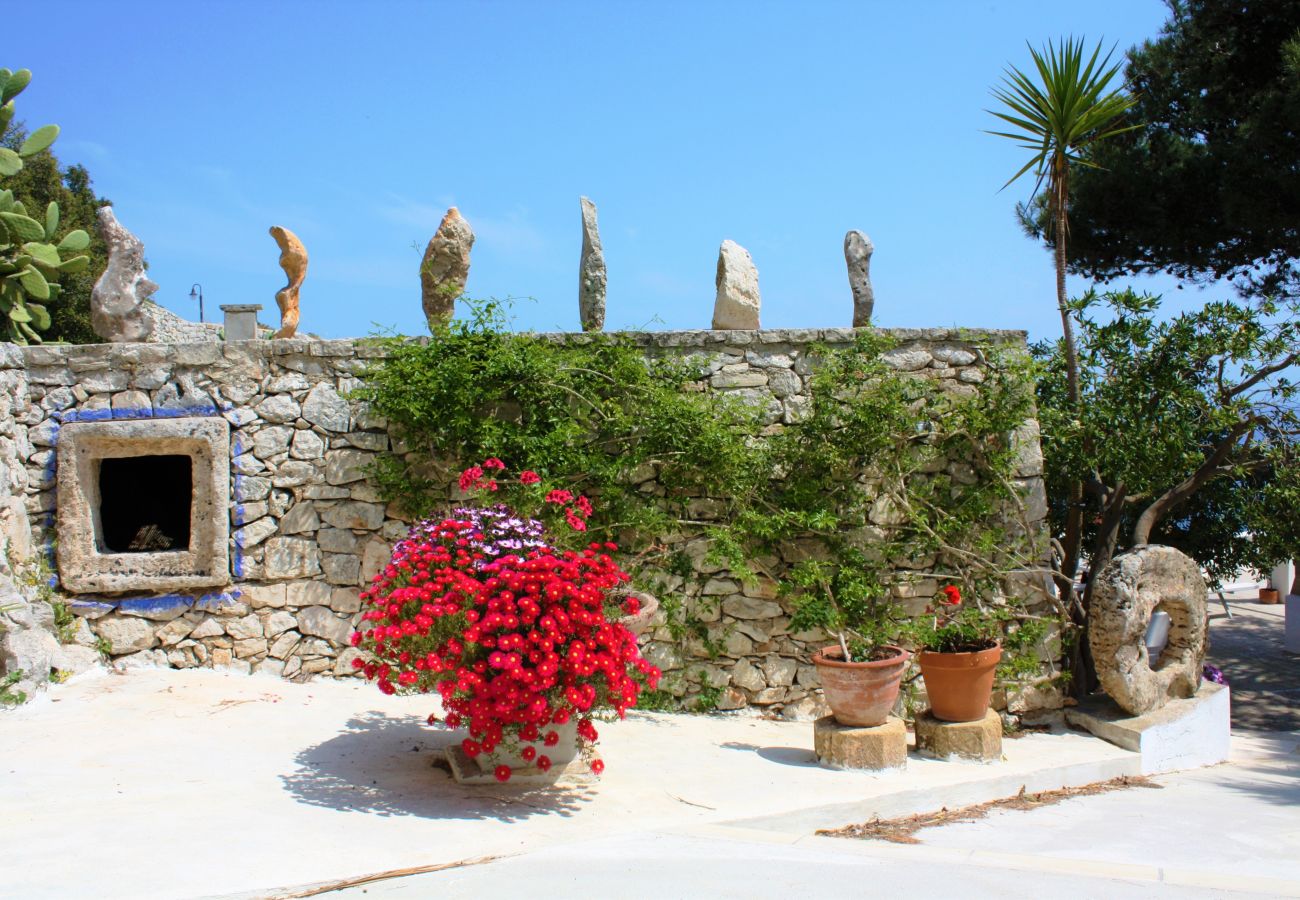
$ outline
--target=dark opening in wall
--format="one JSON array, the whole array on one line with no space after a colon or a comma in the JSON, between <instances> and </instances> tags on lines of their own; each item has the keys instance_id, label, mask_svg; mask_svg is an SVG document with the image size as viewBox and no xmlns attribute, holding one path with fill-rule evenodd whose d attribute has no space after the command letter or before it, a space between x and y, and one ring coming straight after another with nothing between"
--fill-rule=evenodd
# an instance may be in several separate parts
<instances>
[{"instance_id":1,"label":"dark opening in wall","mask_svg":"<svg viewBox=\"0 0 1300 900\"><path fill-rule=\"evenodd\" d=\"M192 493L192 458L187 455L165 455L101 459L99 472L100 516L102 542L110 553L156 552L187 549L190 541Z\"/></svg>"}]
</instances>

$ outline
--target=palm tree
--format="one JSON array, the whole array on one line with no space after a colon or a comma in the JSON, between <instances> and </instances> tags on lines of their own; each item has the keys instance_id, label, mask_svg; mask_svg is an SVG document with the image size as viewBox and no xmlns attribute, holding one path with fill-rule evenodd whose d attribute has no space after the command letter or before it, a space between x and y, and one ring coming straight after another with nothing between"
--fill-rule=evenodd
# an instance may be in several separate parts
<instances>
[{"instance_id":1,"label":"palm tree","mask_svg":"<svg viewBox=\"0 0 1300 900\"><path fill-rule=\"evenodd\" d=\"M1069 38L1055 45L1050 40L1042 52L1029 47L1037 71L1038 81L1012 66L1005 70L1004 84L992 91L1007 111L988 110L1017 131L988 133L1012 139L1034 155L1003 185L1004 189L1031 170L1036 177L1034 195L1046 181L1048 214L1054 230L1057 300L1063 327L1068 402L1076 409L1080 400L1077 346L1066 291L1066 240L1068 232L1069 177L1072 164L1095 167L1085 154L1093 144L1139 126L1125 123L1124 114L1135 102L1135 98L1107 88L1121 66L1109 64L1113 50L1100 60L1100 42L1085 63L1084 40ZM1071 591L1082 532L1082 483L1070 487L1070 507L1067 517L1062 568L1057 580L1062 589Z\"/></svg>"}]
</instances>

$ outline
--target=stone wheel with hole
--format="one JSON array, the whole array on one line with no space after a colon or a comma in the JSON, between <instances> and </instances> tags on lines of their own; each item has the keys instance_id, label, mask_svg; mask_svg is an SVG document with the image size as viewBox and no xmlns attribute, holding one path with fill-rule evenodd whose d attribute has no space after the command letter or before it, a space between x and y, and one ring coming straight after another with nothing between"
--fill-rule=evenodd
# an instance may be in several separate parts
<instances>
[{"instance_id":1,"label":"stone wheel with hole","mask_svg":"<svg viewBox=\"0 0 1300 900\"><path fill-rule=\"evenodd\" d=\"M1103 689L1122 708L1136 716L1162 707L1169 699L1192 697L1200 686L1206 643L1207 585L1196 562L1176 549L1163 546L1147 546L1119 555L1095 577L1089 612L1088 636L1097 673ZM1167 645L1154 669L1148 658L1144 635L1155 611L1165 611L1172 621Z\"/></svg>"}]
</instances>

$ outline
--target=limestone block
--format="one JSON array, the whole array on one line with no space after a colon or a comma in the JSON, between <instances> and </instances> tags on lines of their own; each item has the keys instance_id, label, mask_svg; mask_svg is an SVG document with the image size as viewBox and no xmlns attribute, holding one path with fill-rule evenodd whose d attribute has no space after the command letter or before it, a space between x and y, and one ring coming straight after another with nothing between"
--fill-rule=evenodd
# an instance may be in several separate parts
<instances>
[{"instance_id":1,"label":"limestone block","mask_svg":"<svg viewBox=\"0 0 1300 900\"><path fill-rule=\"evenodd\" d=\"M320 606L313 606L302 609L298 614L299 629L304 634L323 638L335 645L348 645L353 630L348 620L334 615L328 608Z\"/></svg>"},{"instance_id":2,"label":"limestone block","mask_svg":"<svg viewBox=\"0 0 1300 900\"><path fill-rule=\"evenodd\" d=\"M760 328L760 316L761 300L759 290L758 272L748 251L731 240L724 240L720 246L715 282L716 294L712 328L716 330L752 330Z\"/></svg>"},{"instance_id":3,"label":"limestone block","mask_svg":"<svg viewBox=\"0 0 1300 900\"><path fill-rule=\"evenodd\" d=\"M385 510L382 504L353 501L338 504L323 511L321 515L324 522L337 528L376 531L383 523Z\"/></svg>"},{"instance_id":4,"label":"limestone block","mask_svg":"<svg viewBox=\"0 0 1300 900\"><path fill-rule=\"evenodd\" d=\"M319 580L290 583L287 587L287 604L292 607L317 606L329 606L332 589L328 584Z\"/></svg>"},{"instance_id":5,"label":"limestone block","mask_svg":"<svg viewBox=\"0 0 1300 900\"><path fill-rule=\"evenodd\" d=\"M316 475L316 467L311 463L298 460L287 460L279 464L271 479L272 486L279 488L290 488L299 486L313 479Z\"/></svg>"},{"instance_id":6,"label":"limestone block","mask_svg":"<svg viewBox=\"0 0 1300 900\"><path fill-rule=\"evenodd\" d=\"M172 646L187 638L196 627L196 623L185 617L175 619L158 629L156 633L160 643L164 646Z\"/></svg>"},{"instance_id":7,"label":"limestone block","mask_svg":"<svg viewBox=\"0 0 1300 900\"><path fill-rule=\"evenodd\" d=\"M282 453L286 452L295 433L295 429L282 425L263 427L253 438L253 452L255 456L264 460Z\"/></svg>"},{"instance_id":8,"label":"limestone block","mask_svg":"<svg viewBox=\"0 0 1300 900\"><path fill-rule=\"evenodd\" d=\"M856 727L840 725L831 714L816 720L814 724L814 748L819 763L829 768L879 771L905 767L907 758L907 730L902 720L891 716L882 725L871 727Z\"/></svg>"},{"instance_id":9,"label":"limestone block","mask_svg":"<svg viewBox=\"0 0 1300 900\"><path fill-rule=\"evenodd\" d=\"M361 607L360 593L357 588L337 587L331 592L329 607L337 612L350 614L359 611Z\"/></svg>"},{"instance_id":10,"label":"limestone block","mask_svg":"<svg viewBox=\"0 0 1300 900\"><path fill-rule=\"evenodd\" d=\"M321 550L326 552L343 553L356 553L360 545L360 538L349 530L337 528L324 528L317 532L316 540Z\"/></svg>"},{"instance_id":11,"label":"limestone block","mask_svg":"<svg viewBox=\"0 0 1300 900\"><path fill-rule=\"evenodd\" d=\"M314 542L305 539L290 537L274 537L266 542L264 554L264 576L270 580L312 577L320 572L319 552Z\"/></svg>"},{"instance_id":12,"label":"limestone block","mask_svg":"<svg viewBox=\"0 0 1300 900\"><path fill-rule=\"evenodd\" d=\"M886 352L880 357L884 363L900 371L914 371L926 368L931 364L932 356L928 350L912 346L914 347L897 348Z\"/></svg>"},{"instance_id":13,"label":"limestone block","mask_svg":"<svg viewBox=\"0 0 1300 900\"><path fill-rule=\"evenodd\" d=\"M915 724L917 750L922 754L941 759L955 757L986 761L1000 760L1002 756L1002 721L998 712L989 709L982 720L971 722L945 722L934 717L928 710L916 717Z\"/></svg>"},{"instance_id":14,"label":"limestone block","mask_svg":"<svg viewBox=\"0 0 1300 900\"><path fill-rule=\"evenodd\" d=\"M316 531L320 526L320 518L312 504L300 502L289 509L279 523L279 530L286 535L303 533Z\"/></svg>"},{"instance_id":15,"label":"limestone block","mask_svg":"<svg viewBox=\"0 0 1300 900\"><path fill-rule=\"evenodd\" d=\"M302 419L327 431L338 432L348 432L351 422L351 416L346 400L329 384L321 383L311 390L304 401L302 408Z\"/></svg>"},{"instance_id":16,"label":"limestone block","mask_svg":"<svg viewBox=\"0 0 1300 900\"><path fill-rule=\"evenodd\" d=\"M96 333L107 342L142 342L148 340L152 331L152 320L143 312L143 306L159 287L146 277L143 245L140 240L117 221L110 205L97 209L97 229L108 249L109 258L106 268L94 285L91 296L91 324Z\"/></svg>"},{"instance_id":17,"label":"limestone block","mask_svg":"<svg viewBox=\"0 0 1300 900\"><path fill-rule=\"evenodd\" d=\"M287 659L293 650L301 642L301 635L294 631L287 631L280 634L271 644L268 651L269 656L278 659Z\"/></svg>"},{"instance_id":18,"label":"limestone block","mask_svg":"<svg viewBox=\"0 0 1300 900\"><path fill-rule=\"evenodd\" d=\"M130 653L150 649L157 643L155 628L148 620L132 617L124 617L112 616L97 620L92 627L95 632L109 643L111 653L115 655Z\"/></svg>"},{"instance_id":19,"label":"limestone block","mask_svg":"<svg viewBox=\"0 0 1300 900\"><path fill-rule=\"evenodd\" d=\"M320 436L310 429L299 429L294 432L289 452L291 457L302 460L314 460L319 458L323 455L325 448L325 442Z\"/></svg>"},{"instance_id":20,"label":"limestone block","mask_svg":"<svg viewBox=\"0 0 1300 900\"><path fill-rule=\"evenodd\" d=\"M296 618L291 614L282 610L277 610L263 620L263 634L268 640L284 632L295 628L297 624Z\"/></svg>"},{"instance_id":21,"label":"limestone block","mask_svg":"<svg viewBox=\"0 0 1300 900\"><path fill-rule=\"evenodd\" d=\"M768 619L780 615L782 610L779 604L741 595L733 595L722 601L722 612L738 619Z\"/></svg>"},{"instance_id":22,"label":"limestone block","mask_svg":"<svg viewBox=\"0 0 1300 900\"><path fill-rule=\"evenodd\" d=\"M366 476L366 469L374 460L374 454L354 449L330 450L325 456L326 464L325 473L326 481L333 485L340 485L363 480Z\"/></svg>"},{"instance_id":23,"label":"limestone block","mask_svg":"<svg viewBox=\"0 0 1300 900\"><path fill-rule=\"evenodd\" d=\"M247 600L252 609L275 608L281 608L285 606L287 601L286 594L288 585L281 584L270 584L248 585L242 588L242 597Z\"/></svg>"},{"instance_id":24,"label":"limestone block","mask_svg":"<svg viewBox=\"0 0 1300 900\"><path fill-rule=\"evenodd\" d=\"M234 641L233 649L236 657L241 659L255 656L266 653L268 649L268 644L265 638L261 636Z\"/></svg>"},{"instance_id":25,"label":"limestone block","mask_svg":"<svg viewBox=\"0 0 1300 900\"><path fill-rule=\"evenodd\" d=\"M330 584L339 585L355 585L359 583L360 575L361 561L359 557L349 554L324 554L321 559L321 563L326 579Z\"/></svg>"},{"instance_id":26,"label":"limestone block","mask_svg":"<svg viewBox=\"0 0 1300 900\"><path fill-rule=\"evenodd\" d=\"M189 638L195 640L220 636L225 633L224 627L220 620L214 617L209 617L200 622L189 634Z\"/></svg>"},{"instance_id":27,"label":"limestone block","mask_svg":"<svg viewBox=\"0 0 1300 900\"><path fill-rule=\"evenodd\" d=\"M731 672L731 684L755 692L760 691L766 687L766 682L761 671L746 659L742 658L737 661Z\"/></svg>"},{"instance_id":28,"label":"limestone block","mask_svg":"<svg viewBox=\"0 0 1300 900\"><path fill-rule=\"evenodd\" d=\"M391 545L381 540L371 540L366 546L361 558L360 579L362 583L369 583L387 564L391 556Z\"/></svg>"},{"instance_id":29,"label":"limestone block","mask_svg":"<svg viewBox=\"0 0 1300 900\"><path fill-rule=\"evenodd\" d=\"M20 630L3 632L0 636L0 671L7 673L21 671L36 682L43 684L49 676L60 647L58 642L51 633L38 627Z\"/></svg>"},{"instance_id":30,"label":"limestone block","mask_svg":"<svg viewBox=\"0 0 1300 900\"><path fill-rule=\"evenodd\" d=\"M260 418L271 423L284 423L291 422L298 418L302 410L298 402L288 395L279 394L270 396L255 406L254 410Z\"/></svg>"},{"instance_id":31,"label":"limestone block","mask_svg":"<svg viewBox=\"0 0 1300 900\"><path fill-rule=\"evenodd\" d=\"M275 520L269 515L238 529L234 534L235 545L242 549L248 549L258 545L276 533L277 527Z\"/></svg>"}]
</instances>

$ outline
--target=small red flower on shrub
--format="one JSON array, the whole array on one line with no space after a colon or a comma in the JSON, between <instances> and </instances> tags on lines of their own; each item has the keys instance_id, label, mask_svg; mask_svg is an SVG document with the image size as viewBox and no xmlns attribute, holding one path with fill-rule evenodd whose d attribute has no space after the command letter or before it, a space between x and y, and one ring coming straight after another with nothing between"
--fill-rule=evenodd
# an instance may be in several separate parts
<instances>
[{"instance_id":1,"label":"small red flower on shrub","mask_svg":"<svg viewBox=\"0 0 1300 900\"><path fill-rule=\"evenodd\" d=\"M954 585L948 585L943 588L942 592L945 596L943 602L949 605L957 605L961 603L962 599L960 589Z\"/></svg>"}]
</instances>

